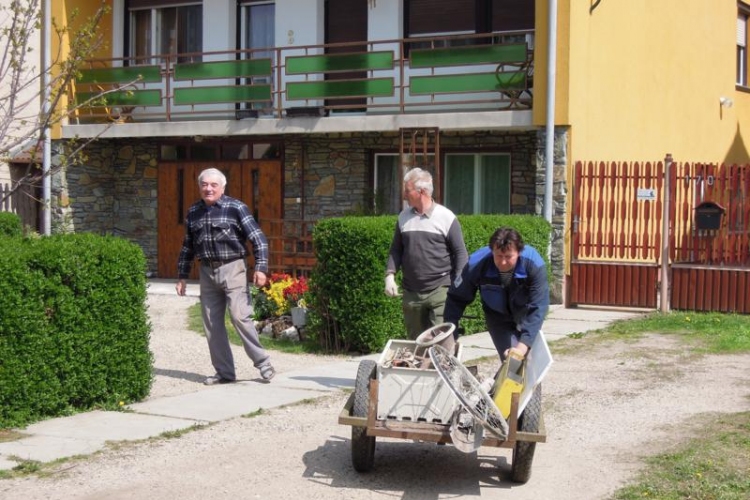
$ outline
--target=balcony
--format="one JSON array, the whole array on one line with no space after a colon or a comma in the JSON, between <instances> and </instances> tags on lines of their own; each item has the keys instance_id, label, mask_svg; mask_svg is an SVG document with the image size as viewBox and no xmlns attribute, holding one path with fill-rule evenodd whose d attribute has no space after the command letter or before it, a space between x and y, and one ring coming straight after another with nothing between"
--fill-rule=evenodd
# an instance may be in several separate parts
<instances>
[{"instance_id":1,"label":"balcony","mask_svg":"<svg viewBox=\"0 0 750 500\"><path fill-rule=\"evenodd\" d=\"M533 32L387 40L310 46L293 46L268 49L154 56L146 59L111 59L90 61L70 88L71 102L78 106L67 125L126 123L150 123L222 120L288 119L301 117L376 116L441 113L529 110L532 106L533 88Z\"/></svg>"}]
</instances>

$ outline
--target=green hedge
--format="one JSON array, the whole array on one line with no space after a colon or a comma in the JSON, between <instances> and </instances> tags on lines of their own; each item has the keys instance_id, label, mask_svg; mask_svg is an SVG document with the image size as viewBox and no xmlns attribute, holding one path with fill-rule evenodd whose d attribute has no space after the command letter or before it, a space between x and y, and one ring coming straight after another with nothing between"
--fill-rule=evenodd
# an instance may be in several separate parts
<instances>
[{"instance_id":1,"label":"green hedge","mask_svg":"<svg viewBox=\"0 0 750 500\"><path fill-rule=\"evenodd\" d=\"M346 217L321 220L316 225L313 236L317 262L310 279L311 311L308 317L308 334L318 339L322 347L328 351L341 352L353 350L364 352L380 352L390 338L406 338L400 299L385 296L383 289L386 263L397 216L379 216L375 217ZM537 248L545 259L550 239L551 225L542 218L526 215L469 215L459 217L469 254L487 244L494 230L502 226L512 226L522 234L526 243ZM477 299L464 314L476 319L461 320L467 334L486 330L480 303Z\"/></svg>"},{"instance_id":2,"label":"green hedge","mask_svg":"<svg viewBox=\"0 0 750 500\"><path fill-rule=\"evenodd\" d=\"M120 238L82 234L56 236L36 239L0 238L0 330L0 427L19 426L42 418L62 415L95 407L115 407L120 403L143 399L149 393L152 374L152 356L149 350L150 325L146 308L146 262L141 248Z\"/></svg>"},{"instance_id":3,"label":"green hedge","mask_svg":"<svg viewBox=\"0 0 750 500\"><path fill-rule=\"evenodd\" d=\"M0 212L0 237L5 236L13 237L18 236L22 236L23 232L22 224L20 218L16 214L8 212Z\"/></svg>"}]
</instances>

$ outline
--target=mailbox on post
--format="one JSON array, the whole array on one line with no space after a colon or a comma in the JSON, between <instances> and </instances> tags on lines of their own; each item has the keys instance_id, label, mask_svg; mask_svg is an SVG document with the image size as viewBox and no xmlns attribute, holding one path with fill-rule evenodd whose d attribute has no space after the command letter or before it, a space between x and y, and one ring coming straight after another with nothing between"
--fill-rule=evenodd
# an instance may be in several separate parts
<instances>
[{"instance_id":1,"label":"mailbox on post","mask_svg":"<svg viewBox=\"0 0 750 500\"><path fill-rule=\"evenodd\" d=\"M716 230L720 228L723 215L725 211L724 207L714 202L706 201L699 204L695 209L695 227L699 230Z\"/></svg>"}]
</instances>

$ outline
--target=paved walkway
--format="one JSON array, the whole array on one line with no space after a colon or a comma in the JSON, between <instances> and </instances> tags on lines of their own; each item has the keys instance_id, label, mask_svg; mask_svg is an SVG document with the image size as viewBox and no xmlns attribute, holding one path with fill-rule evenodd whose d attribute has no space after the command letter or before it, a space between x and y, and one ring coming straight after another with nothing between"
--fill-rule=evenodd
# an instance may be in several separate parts
<instances>
[{"instance_id":1,"label":"paved walkway","mask_svg":"<svg viewBox=\"0 0 750 500\"><path fill-rule=\"evenodd\" d=\"M230 419L257 411L286 405L346 388L352 388L360 358L352 358L347 360L314 368L277 374L271 384L244 382L213 387L209 390L169 397L159 398L126 406L129 412L94 411L32 424L22 431L27 437L15 441L0 443L0 469L11 469L19 464L10 457L45 462L76 455L93 453L104 448L107 441L140 440L155 436L167 431L175 431L193 426ZM544 324L545 337L549 343L573 333L581 333L603 328L615 320L635 318L644 311L591 308L568 309L554 305ZM490 356L496 353L487 332L461 338L464 361ZM174 294L174 281L153 280L149 287L149 294ZM197 285L192 282L188 287L188 294L198 296ZM376 359L380 354L372 354L365 358Z\"/></svg>"}]
</instances>

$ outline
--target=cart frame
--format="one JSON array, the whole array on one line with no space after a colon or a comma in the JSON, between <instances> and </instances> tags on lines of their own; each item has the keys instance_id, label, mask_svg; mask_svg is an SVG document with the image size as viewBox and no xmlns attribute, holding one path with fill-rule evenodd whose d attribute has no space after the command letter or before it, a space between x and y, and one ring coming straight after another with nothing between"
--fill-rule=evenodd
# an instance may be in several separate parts
<instances>
[{"instance_id":1,"label":"cart frame","mask_svg":"<svg viewBox=\"0 0 750 500\"><path fill-rule=\"evenodd\" d=\"M378 379L371 379L369 389L369 405L367 417L358 417L352 416L352 411L355 393L352 392L338 417L338 423L355 427L365 427L367 436L374 437L387 437L447 444L452 442L450 434L450 425L424 422L416 422L396 420L377 420L378 384ZM540 414L538 432L526 432L518 430L518 416L519 394L512 395L510 416L508 420L509 430L507 437L504 441L485 432L482 442L482 446L488 446L506 448L514 448L517 442L525 442L542 443L546 442L546 429L544 423L543 415Z\"/></svg>"}]
</instances>

